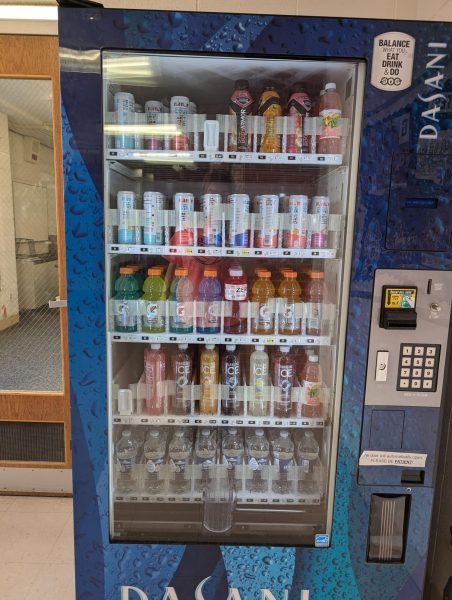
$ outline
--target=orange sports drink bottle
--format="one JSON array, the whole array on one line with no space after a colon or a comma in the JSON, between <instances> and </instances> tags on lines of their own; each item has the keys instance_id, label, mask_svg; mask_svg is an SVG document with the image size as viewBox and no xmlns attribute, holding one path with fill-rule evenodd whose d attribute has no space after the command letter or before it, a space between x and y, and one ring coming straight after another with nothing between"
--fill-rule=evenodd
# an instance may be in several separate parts
<instances>
[{"instance_id":1,"label":"orange sports drink bottle","mask_svg":"<svg viewBox=\"0 0 452 600\"><path fill-rule=\"evenodd\" d=\"M260 97L258 112L259 115L265 117L265 132L262 138L260 146L260 152L267 153L276 153L281 152L281 148L280 135L277 134L276 127L276 118L282 116L282 110L280 96L273 83L268 83Z\"/></svg>"},{"instance_id":2,"label":"orange sports drink bottle","mask_svg":"<svg viewBox=\"0 0 452 600\"><path fill-rule=\"evenodd\" d=\"M275 294L275 289L271 279L271 272L265 269L260 269L257 274L258 278L253 285L251 301L257 304L257 311L251 321L251 332L260 335L273 334L275 329L273 303L271 302L274 298Z\"/></svg>"}]
</instances>

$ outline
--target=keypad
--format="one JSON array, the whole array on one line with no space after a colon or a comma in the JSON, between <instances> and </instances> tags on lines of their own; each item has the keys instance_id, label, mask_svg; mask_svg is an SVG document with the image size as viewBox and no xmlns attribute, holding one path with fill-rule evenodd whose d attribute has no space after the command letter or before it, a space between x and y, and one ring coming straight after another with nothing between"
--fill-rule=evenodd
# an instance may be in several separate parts
<instances>
[{"instance_id":1,"label":"keypad","mask_svg":"<svg viewBox=\"0 0 452 600\"><path fill-rule=\"evenodd\" d=\"M418 344L401 343L400 348L399 367L398 372L397 387L397 391L436 392L441 345L437 344Z\"/></svg>"}]
</instances>

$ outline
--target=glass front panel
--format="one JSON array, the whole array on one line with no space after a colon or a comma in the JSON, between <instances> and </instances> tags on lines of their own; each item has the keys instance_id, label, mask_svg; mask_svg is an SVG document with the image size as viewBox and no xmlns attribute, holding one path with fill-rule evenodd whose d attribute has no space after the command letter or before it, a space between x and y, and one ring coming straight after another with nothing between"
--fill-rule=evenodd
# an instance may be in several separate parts
<instances>
[{"instance_id":1,"label":"glass front panel","mask_svg":"<svg viewBox=\"0 0 452 600\"><path fill-rule=\"evenodd\" d=\"M357 174L351 175L352 140L363 65L352 61L314 61L104 52L105 218L109 386L110 494L110 533L114 540L326 545L331 523L344 338L344 330L350 250L346 242L353 223L354 197L349 192Z\"/></svg>"}]
</instances>

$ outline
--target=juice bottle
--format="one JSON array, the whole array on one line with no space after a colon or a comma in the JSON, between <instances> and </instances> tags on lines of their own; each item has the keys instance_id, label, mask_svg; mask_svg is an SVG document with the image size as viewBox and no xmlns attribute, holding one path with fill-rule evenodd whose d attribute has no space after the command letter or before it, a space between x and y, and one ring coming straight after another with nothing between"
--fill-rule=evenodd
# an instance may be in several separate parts
<instances>
[{"instance_id":1,"label":"juice bottle","mask_svg":"<svg viewBox=\"0 0 452 600\"><path fill-rule=\"evenodd\" d=\"M166 331L165 303L167 296L167 285L160 267L153 267L148 270L148 276L143 285L143 294L142 298L145 304L145 313L142 318L142 331L152 333L162 333Z\"/></svg>"},{"instance_id":2,"label":"juice bottle","mask_svg":"<svg viewBox=\"0 0 452 600\"><path fill-rule=\"evenodd\" d=\"M281 306L282 310L279 314L279 323L278 330L281 335L301 335L301 287L297 280L297 272L290 270L283 271L284 278L278 289L278 294L280 298L285 299L285 302Z\"/></svg>"},{"instance_id":3,"label":"juice bottle","mask_svg":"<svg viewBox=\"0 0 452 600\"><path fill-rule=\"evenodd\" d=\"M341 133L339 121L342 115L342 104L340 96L336 90L336 83L327 83L325 86L325 92L320 99L319 106L319 115L322 120L317 153L322 154L341 154Z\"/></svg>"},{"instance_id":4,"label":"juice bottle","mask_svg":"<svg viewBox=\"0 0 452 600\"><path fill-rule=\"evenodd\" d=\"M304 132L305 127L304 118L309 117L312 106L311 100L306 90L306 86L303 82L299 82L295 86L288 100L286 113L289 117L293 117L295 132L287 135L287 153L310 153L310 135Z\"/></svg>"},{"instance_id":5,"label":"juice bottle","mask_svg":"<svg viewBox=\"0 0 452 600\"><path fill-rule=\"evenodd\" d=\"M248 402L248 415L253 416L266 416L269 412L268 380L269 372L269 357L263 345L257 345L254 352L250 355L250 369L249 384L251 388L251 396Z\"/></svg>"},{"instance_id":6,"label":"juice bottle","mask_svg":"<svg viewBox=\"0 0 452 600\"><path fill-rule=\"evenodd\" d=\"M171 284L169 300L170 300L170 311L169 326L170 332L182 334L189 333L193 333L193 287L188 275L188 269L184 267L178 267L175 271L175 276Z\"/></svg>"},{"instance_id":7,"label":"juice bottle","mask_svg":"<svg viewBox=\"0 0 452 600\"><path fill-rule=\"evenodd\" d=\"M164 387L166 365L165 354L160 344L151 344L151 347L145 350L144 359L144 364L146 387L146 405L148 414L155 415L160 415L164 413L165 392Z\"/></svg>"},{"instance_id":8,"label":"juice bottle","mask_svg":"<svg viewBox=\"0 0 452 600\"><path fill-rule=\"evenodd\" d=\"M250 92L248 80L243 79L235 81L235 88L229 103L229 115L236 115L236 131L229 135L228 144L228 151L247 152L250 148L249 138L247 130L247 116L251 114L253 106L254 100Z\"/></svg>"},{"instance_id":9,"label":"juice bottle","mask_svg":"<svg viewBox=\"0 0 452 600\"><path fill-rule=\"evenodd\" d=\"M287 418L291 416L292 400L292 391L294 380L295 371L294 366L294 361L291 355L289 346L280 346L280 353L276 356L273 365L273 384L276 394L274 402L274 417Z\"/></svg>"},{"instance_id":10,"label":"juice bottle","mask_svg":"<svg viewBox=\"0 0 452 600\"><path fill-rule=\"evenodd\" d=\"M221 327L221 305L222 295L221 284L217 277L217 270L213 268L205 268L199 287L197 302L197 318L196 331L200 333L209 334L220 333Z\"/></svg>"},{"instance_id":11,"label":"juice bottle","mask_svg":"<svg viewBox=\"0 0 452 600\"><path fill-rule=\"evenodd\" d=\"M224 297L225 301L224 328L224 333L235 334L246 333L247 329L247 313L248 287L246 279L244 275L242 267L238 266L232 266L228 269L228 273L224 281Z\"/></svg>"},{"instance_id":12,"label":"juice bottle","mask_svg":"<svg viewBox=\"0 0 452 600\"><path fill-rule=\"evenodd\" d=\"M114 308L114 326L116 331L121 332L136 332L138 329L138 303L136 302L140 297L140 287L132 269L128 267L120 267L120 275L115 283Z\"/></svg>"},{"instance_id":13,"label":"juice bottle","mask_svg":"<svg viewBox=\"0 0 452 600\"><path fill-rule=\"evenodd\" d=\"M304 388L305 396L301 409L301 415L310 418L319 418L322 414L322 406L320 397L322 381L322 371L317 355L310 355L302 373L301 380L302 387Z\"/></svg>"},{"instance_id":14,"label":"juice bottle","mask_svg":"<svg viewBox=\"0 0 452 600\"><path fill-rule=\"evenodd\" d=\"M201 353L200 362L200 386L201 390L200 405L200 414L216 414L218 409L217 394L217 389L219 370L219 360L218 351L213 344L207 344Z\"/></svg>"},{"instance_id":15,"label":"juice bottle","mask_svg":"<svg viewBox=\"0 0 452 600\"><path fill-rule=\"evenodd\" d=\"M318 336L322 335L323 307L323 303L325 300L326 294L324 278L324 273L320 271L312 271L310 274L310 280L306 288L306 301L309 303L308 310L309 315L306 322L306 335L314 336Z\"/></svg>"},{"instance_id":16,"label":"juice bottle","mask_svg":"<svg viewBox=\"0 0 452 600\"><path fill-rule=\"evenodd\" d=\"M257 311L257 315L253 316L251 324L251 331L256 334L263 335L274 333L274 310L271 302L275 295L275 289L271 279L271 272L265 269L258 270L258 280L253 284L251 301L258 304Z\"/></svg>"},{"instance_id":17,"label":"juice bottle","mask_svg":"<svg viewBox=\"0 0 452 600\"><path fill-rule=\"evenodd\" d=\"M265 132L262 138L260 146L260 152L267 153L277 153L281 151L280 137L277 133L276 128L276 118L282 116L282 110L280 96L273 83L268 83L260 96L258 112L259 115L265 117Z\"/></svg>"}]
</instances>

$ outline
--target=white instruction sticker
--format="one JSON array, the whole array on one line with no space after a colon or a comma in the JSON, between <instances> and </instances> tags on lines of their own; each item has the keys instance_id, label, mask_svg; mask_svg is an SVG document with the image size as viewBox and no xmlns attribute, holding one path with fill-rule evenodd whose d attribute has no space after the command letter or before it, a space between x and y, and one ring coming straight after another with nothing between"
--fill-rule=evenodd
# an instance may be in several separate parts
<instances>
[{"instance_id":1,"label":"white instruction sticker","mask_svg":"<svg viewBox=\"0 0 452 600\"><path fill-rule=\"evenodd\" d=\"M372 451L368 450L363 452L359 460L359 466L388 466L411 467L424 468L426 462L427 454L383 451Z\"/></svg>"},{"instance_id":2,"label":"white instruction sticker","mask_svg":"<svg viewBox=\"0 0 452 600\"><path fill-rule=\"evenodd\" d=\"M371 84L376 88L387 91L399 91L410 87L412 81L412 77L415 43L415 38L405 33L399 32L389 32L378 35L374 39L371 78Z\"/></svg>"}]
</instances>

